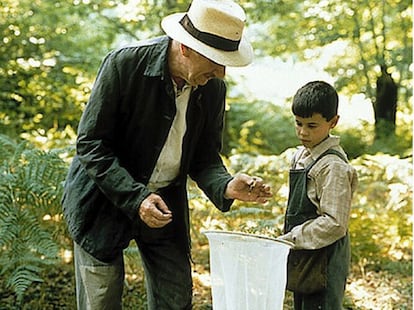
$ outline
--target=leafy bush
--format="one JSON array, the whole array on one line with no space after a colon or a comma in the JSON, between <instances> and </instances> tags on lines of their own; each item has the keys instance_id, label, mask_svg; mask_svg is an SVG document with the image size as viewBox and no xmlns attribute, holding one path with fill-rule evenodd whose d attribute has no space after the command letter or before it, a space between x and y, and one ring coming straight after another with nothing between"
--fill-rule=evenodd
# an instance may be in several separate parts
<instances>
[{"instance_id":1,"label":"leafy bush","mask_svg":"<svg viewBox=\"0 0 414 310\"><path fill-rule=\"evenodd\" d=\"M375 155L365 155L351 161L352 165L356 168L359 176L359 185L354 197L349 227L351 238L353 264L363 272L365 268L384 268L398 262L403 263L408 262L411 269L412 221L411 217L412 197L412 158L401 159L397 156L379 154ZM260 176L272 185L274 196L266 205L260 205L237 202L229 213L222 213L214 209L211 203L200 193L198 197L194 194L191 201L193 214L192 219L196 238L205 238L199 235L199 230L215 229L247 232L261 234L273 237L280 235L283 228L284 215L288 192L288 171L293 149L289 149L279 156L257 156L237 154L229 158L228 163L232 172L241 171ZM192 193L198 190L192 187Z\"/></svg>"},{"instance_id":2,"label":"leafy bush","mask_svg":"<svg viewBox=\"0 0 414 310\"><path fill-rule=\"evenodd\" d=\"M385 134L380 138L375 138L374 130L375 132L374 124L370 124L367 122L363 122L360 126L354 127L344 127L340 126L333 132L336 133L341 137L341 143L350 158L356 158L366 154L374 155L378 153L385 153L397 155L404 158L412 156L412 127L411 122L404 122L400 120L401 125L397 129L395 134Z\"/></svg>"},{"instance_id":3,"label":"leafy bush","mask_svg":"<svg viewBox=\"0 0 414 310\"><path fill-rule=\"evenodd\" d=\"M353 210L351 215L350 228L352 241L353 257L356 263L363 269L367 265L371 266L393 261L411 260L412 230L412 158L401 159L397 156L381 154L376 155L365 155L356 159L352 163L357 169L359 176L359 186L355 196Z\"/></svg>"},{"instance_id":4,"label":"leafy bush","mask_svg":"<svg viewBox=\"0 0 414 310\"><path fill-rule=\"evenodd\" d=\"M241 102L237 101L230 102L230 110L226 115L226 125L224 137L224 154L228 156L239 153L250 154L261 154L265 155L280 154L290 147L297 145L297 141L293 125L293 118L288 110L268 102L260 101L246 102L244 98Z\"/></svg>"},{"instance_id":5,"label":"leafy bush","mask_svg":"<svg viewBox=\"0 0 414 310\"><path fill-rule=\"evenodd\" d=\"M22 142L18 143L0 134L0 252L0 274L7 279L7 285L15 291L18 303L21 301L26 290L33 282L43 281L39 276L41 270L55 263L60 249L58 236L63 237L64 226L60 225L61 219L60 199L62 191L62 184L66 171L66 166L56 152L45 152L32 148L28 143Z\"/></svg>"},{"instance_id":6,"label":"leafy bush","mask_svg":"<svg viewBox=\"0 0 414 310\"><path fill-rule=\"evenodd\" d=\"M295 133L293 117L288 106L278 106L270 102L262 101L255 101L249 102L245 99L233 99L228 100L230 108L226 116L226 125L224 137L224 155L229 156L236 154L249 154L278 155L295 146L299 143ZM395 135L391 134L384 135L381 139L375 139L375 131L374 124L364 122L355 127L351 127L341 123L332 133L341 136L341 143L351 159L367 154L375 155L379 152L393 154L403 157L412 156L412 120L400 115Z\"/></svg>"}]
</instances>

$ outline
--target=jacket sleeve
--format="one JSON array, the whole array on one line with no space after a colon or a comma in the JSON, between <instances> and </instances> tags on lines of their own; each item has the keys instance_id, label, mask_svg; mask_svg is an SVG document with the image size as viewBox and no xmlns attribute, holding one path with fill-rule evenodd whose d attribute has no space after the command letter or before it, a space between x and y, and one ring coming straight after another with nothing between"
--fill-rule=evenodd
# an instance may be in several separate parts
<instances>
[{"instance_id":1,"label":"jacket sleeve","mask_svg":"<svg viewBox=\"0 0 414 310\"><path fill-rule=\"evenodd\" d=\"M215 80L208 87L215 86L211 89L207 88L204 92L205 96L201 105L204 109L203 112L207 116L205 124L200 136L192 161L190 172L191 178L195 180L197 184L218 209L224 212L229 210L234 200L229 200L224 198L224 193L228 183L233 178L229 173L223 163L220 153L222 145L222 134L224 122L225 101L226 89L224 82L219 80Z\"/></svg>"},{"instance_id":2,"label":"jacket sleeve","mask_svg":"<svg viewBox=\"0 0 414 310\"><path fill-rule=\"evenodd\" d=\"M95 183L103 193L115 206L120 208L132 219L136 218L138 207L142 201L149 193L144 184L136 182L127 170L121 166L119 159L116 155L115 147L116 141L117 119L119 104L121 99L119 77L119 73L115 64L113 52L104 59L97 76L90 98L80 121L78 129L77 148L77 155L81 164L86 171L88 175Z\"/></svg>"}]
</instances>

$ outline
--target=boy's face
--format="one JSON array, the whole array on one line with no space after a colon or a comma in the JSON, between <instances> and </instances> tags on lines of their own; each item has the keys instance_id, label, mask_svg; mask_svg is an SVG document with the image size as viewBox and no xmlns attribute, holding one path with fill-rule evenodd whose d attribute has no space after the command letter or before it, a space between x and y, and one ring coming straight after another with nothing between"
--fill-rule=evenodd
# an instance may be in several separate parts
<instances>
[{"instance_id":1,"label":"boy's face","mask_svg":"<svg viewBox=\"0 0 414 310\"><path fill-rule=\"evenodd\" d=\"M308 148L313 148L321 142L328 137L330 130L335 127L339 118L338 114L329 121L328 121L319 113L314 113L311 117L305 118L295 115L295 124L296 134L299 139L304 146Z\"/></svg>"}]
</instances>

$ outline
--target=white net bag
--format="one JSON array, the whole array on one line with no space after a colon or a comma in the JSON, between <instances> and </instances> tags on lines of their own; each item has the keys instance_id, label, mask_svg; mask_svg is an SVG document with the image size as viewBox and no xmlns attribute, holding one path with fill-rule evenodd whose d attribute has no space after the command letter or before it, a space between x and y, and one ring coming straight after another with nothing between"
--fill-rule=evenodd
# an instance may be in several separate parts
<instances>
[{"instance_id":1,"label":"white net bag","mask_svg":"<svg viewBox=\"0 0 414 310\"><path fill-rule=\"evenodd\" d=\"M287 258L291 244L283 241L261 236L241 233L220 231L205 231L204 234L208 237L210 248L210 266L213 310L274 310L283 309L286 283L286 270Z\"/></svg>"}]
</instances>

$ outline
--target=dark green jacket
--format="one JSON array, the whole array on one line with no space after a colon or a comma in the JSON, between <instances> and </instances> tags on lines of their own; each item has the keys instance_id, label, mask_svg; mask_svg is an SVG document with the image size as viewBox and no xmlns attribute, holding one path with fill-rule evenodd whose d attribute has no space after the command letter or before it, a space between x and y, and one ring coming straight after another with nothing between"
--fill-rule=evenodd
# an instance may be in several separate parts
<instances>
[{"instance_id":1,"label":"dark green jacket","mask_svg":"<svg viewBox=\"0 0 414 310\"><path fill-rule=\"evenodd\" d=\"M164 144L176 112L174 91L167 65L168 37L164 36L132 46L119 49L108 54L100 68L88 103L79 124L76 148L77 152L70 167L66 181L63 199L63 209L70 233L74 240L92 255L101 260L109 260L127 246L131 239L145 235L152 239L164 233L163 229L150 229L140 221L138 214L139 205L150 193L146 187L161 150ZM180 175L172 186L173 190L167 190L164 197L173 210L173 224L166 230L189 243L189 220L186 187L187 174L191 177L206 194L216 207L223 211L228 211L233 201L223 199L224 190L231 177L225 168L220 157L226 89L224 82L213 78L205 86L199 87L192 93L187 112L187 129L184 139Z\"/></svg>"}]
</instances>

